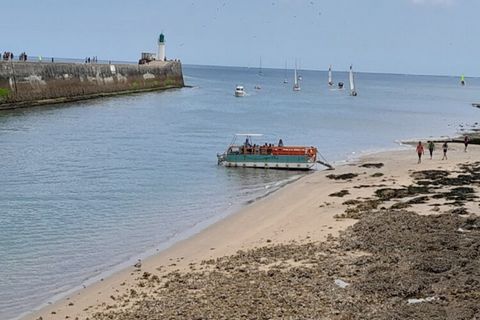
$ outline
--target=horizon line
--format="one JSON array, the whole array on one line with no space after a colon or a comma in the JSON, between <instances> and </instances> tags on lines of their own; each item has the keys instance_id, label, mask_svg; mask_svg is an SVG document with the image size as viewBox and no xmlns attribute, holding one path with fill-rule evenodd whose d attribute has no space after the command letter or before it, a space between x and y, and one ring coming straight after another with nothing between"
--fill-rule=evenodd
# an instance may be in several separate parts
<instances>
[{"instance_id":1,"label":"horizon line","mask_svg":"<svg viewBox=\"0 0 480 320\"><path fill-rule=\"evenodd\" d=\"M386 72L356 70L355 73L375 74L394 75L398 75L405 76L403 75L418 76L442 77L459 77L462 75L440 74L432 74L410 73ZM233 65L222 65L204 64L200 64L182 63L186 66L214 67L235 68L260 69L257 67L253 67ZM309 69L303 68L299 70L310 71L319 71L328 72L328 69L323 70L321 69ZM262 70L268 69L275 70L284 70L284 68L266 67L262 66ZM479 78L480 76L473 76L463 75L467 78ZM339 72L348 72L348 69L344 70L337 70ZM287 70L293 70L295 69L287 68Z\"/></svg>"}]
</instances>

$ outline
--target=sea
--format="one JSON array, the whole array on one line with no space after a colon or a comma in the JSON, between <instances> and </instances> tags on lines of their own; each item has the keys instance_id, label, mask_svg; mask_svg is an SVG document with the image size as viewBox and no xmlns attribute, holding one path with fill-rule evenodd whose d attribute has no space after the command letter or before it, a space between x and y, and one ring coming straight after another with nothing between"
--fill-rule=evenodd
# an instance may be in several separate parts
<instances>
[{"instance_id":1,"label":"sea","mask_svg":"<svg viewBox=\"0 0 480 320\"><path fill-rule=\"evenodd\" d=\"M250 203L309 173L258 169L226 168L217 165L216 154L224 151L237 133L260 133L253 142L258 144L275 143L281 138L285 145L315 145L324 159L336 165L353 160L364 154L404 148L399 141L455 136L478 125L480 109L472 107L471 102L480 102L480 78L466 78L467 86L461 87L459 77L355 73L358 96L349 96L347 72L333 72L334 82L345 82L345 90L330 89L327 84L327 73L323 71L299 70L301 91L292 91L293 70L265 69L246 68L185 65L183 70L187 88L122 96L0 112L0 319L13 319L53 301L76 289L93 282L196 233ZM248 95L238 98L234 96L235 85L243 85ZM412 150L412 167L416 162L416 156Z\"/></svg>"}]
</instances>

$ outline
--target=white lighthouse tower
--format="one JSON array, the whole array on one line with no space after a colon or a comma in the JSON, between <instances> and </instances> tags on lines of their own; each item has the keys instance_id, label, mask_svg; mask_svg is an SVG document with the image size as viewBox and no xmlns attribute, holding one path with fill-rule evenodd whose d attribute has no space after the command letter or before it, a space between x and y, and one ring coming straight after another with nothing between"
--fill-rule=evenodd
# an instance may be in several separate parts
<instances>
[{"instance_id":1,"label":"white lighthouse tower","mask_svg":"<svg viewBox=\"0 0 480 320\"><path fill-rule=\"evenodd\" d=\"M160 61L165 61L165 38L163 33L162 32L159 36L158 41L158 49L157 60Z\"/></svg>"}]
</instances>

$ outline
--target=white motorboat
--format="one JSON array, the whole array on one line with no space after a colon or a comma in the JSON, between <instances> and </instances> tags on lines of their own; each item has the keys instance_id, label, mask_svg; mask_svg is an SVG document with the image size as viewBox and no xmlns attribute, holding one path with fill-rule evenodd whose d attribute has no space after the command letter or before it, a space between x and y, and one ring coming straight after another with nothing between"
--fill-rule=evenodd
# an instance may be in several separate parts
<instances>
[{"instance_id":1,"label":"white motorboat","mask_svg":"<svg viewBox=\"0 0 480 320\"><path fill-rule=\"evenodd\" d=\"M234 95L237 97L242 97L246 95L246 93L243 86L237 85L235 89L235 91Z\"/></svg>"}]
</instances>

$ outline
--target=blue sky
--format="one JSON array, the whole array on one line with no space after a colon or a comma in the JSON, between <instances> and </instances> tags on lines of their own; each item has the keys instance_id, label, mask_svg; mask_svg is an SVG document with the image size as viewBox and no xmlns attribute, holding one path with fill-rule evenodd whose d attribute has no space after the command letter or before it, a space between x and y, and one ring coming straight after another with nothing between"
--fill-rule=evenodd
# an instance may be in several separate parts
<instances>
[{"instance_id":1,"label":"blue sky","mask_svg":"<svg viewBox=\"0 0 480 320\"><path fill-rule=\"evenodd\" d=\"M263 66L283 68L286 60L291 67L295 58L299 60L302 68L325 70L332 63L336 69L346 69L353 63L357 71L423 74L439 74L480 76L479 49L480 26L477 15L480 11L480 0L267 0L218 1L214 0L193 1L173 0L168 1L150 0L120 1L106 0L24 0L2 2L0 51L8 50L17 53L24 51L33 55L82 58L97 55L99 59L136 61L142 51L156 52L156 40L160 31L166 34L166 52L168 58L179 58L186 64L245 66L258 67L261 56Z\"/></svg>"}]
</instances>

